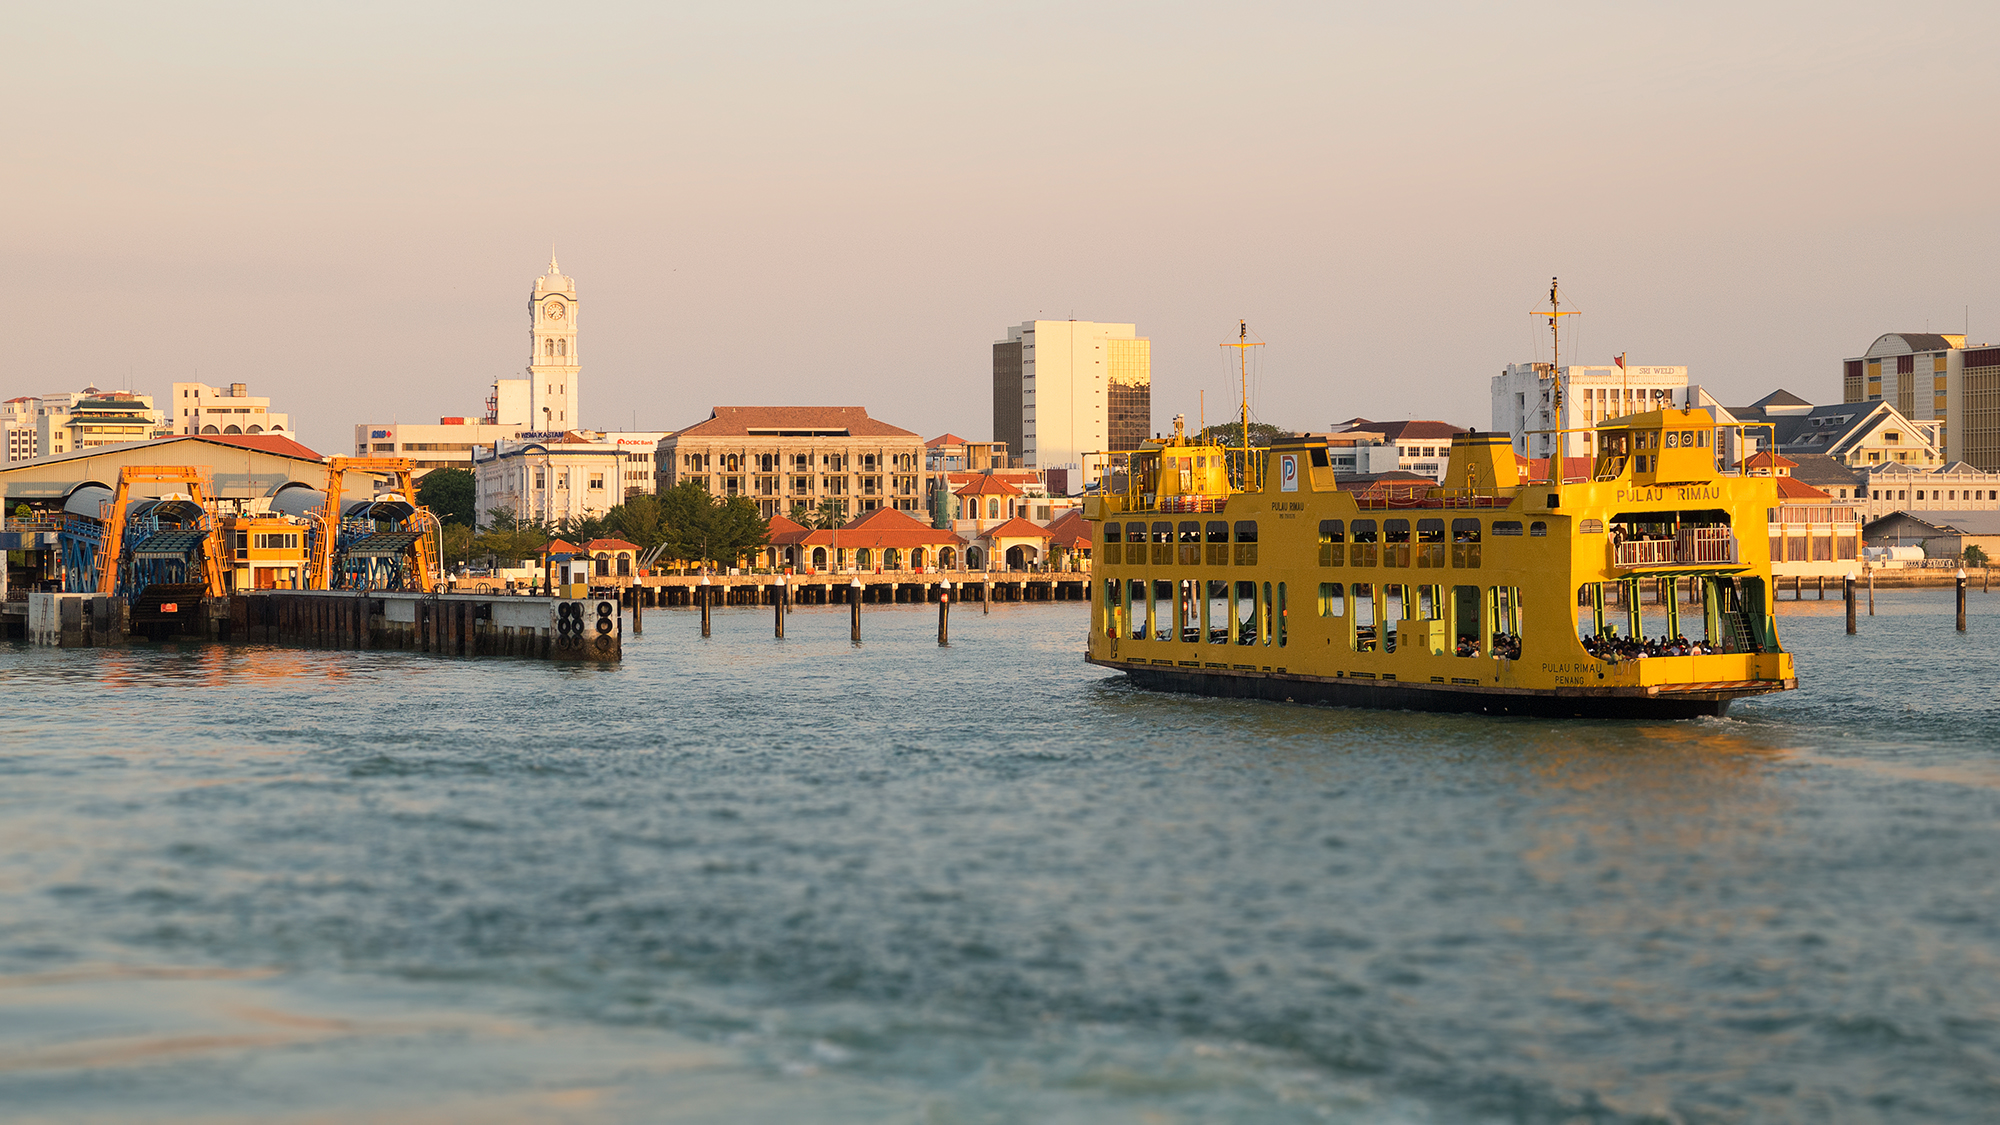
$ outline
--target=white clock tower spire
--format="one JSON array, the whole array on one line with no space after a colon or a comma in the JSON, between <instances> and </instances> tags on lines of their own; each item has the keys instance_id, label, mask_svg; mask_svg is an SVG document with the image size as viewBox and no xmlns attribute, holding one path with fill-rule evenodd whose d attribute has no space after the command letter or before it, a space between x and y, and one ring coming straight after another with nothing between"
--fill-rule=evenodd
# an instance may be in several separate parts
<instances>
[{"instance_id":1,"label":"white clock tower spire","mask_svg":"<svg viewBox=\"0 0 2000 1125\"><path fill-rule=\"evenodd\" d=\"M528 370L529 429L559 433L581 426L579 387L580 362L577 349L578 302L573 278L561 274L553 249L547 274L537 279L530 300L531 355Z\"/></svg>"}]
</instances>

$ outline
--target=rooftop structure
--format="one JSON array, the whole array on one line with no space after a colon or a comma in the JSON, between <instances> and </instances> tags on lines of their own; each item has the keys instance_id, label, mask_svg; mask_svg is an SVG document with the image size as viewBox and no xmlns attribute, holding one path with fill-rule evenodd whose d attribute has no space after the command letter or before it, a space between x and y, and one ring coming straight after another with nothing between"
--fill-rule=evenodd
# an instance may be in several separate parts
<instances>
[{"instance_id":1,"label":"rooftop structure","mask_svg":"<svg viewBox=\"0 0 2000 1125\"><path fill-rule=\"evenodd\" d=\"M1516 452L1533 457L1547 457L1554 446L1554 434L1536 431L1584 429L1602 421L1674 406L1685 407L1703 405L1688 400L1688 369L1684 366L1564 366L1562 408L1558 418L1552 405L1556 374L1549 363L1510 364L1491 380L1491 430L1513 435ZM1592 455L1592 433L1571 433L1564 438L1564 456Z\"/></svg>"},{"instance_id":2,"label":"rooftop structure","mask_svg":"<svg viewBox=\"0 0 2000 1125\"><path fill-rule=\"evenodd\" d=\"M288 415L270 411L270 398L249 396L246 383L233 383L220 387L193 382L172 383L170 422L173 432L184 434L257 434L267 432L295 432Z\"/></svg>"}]
</instances>

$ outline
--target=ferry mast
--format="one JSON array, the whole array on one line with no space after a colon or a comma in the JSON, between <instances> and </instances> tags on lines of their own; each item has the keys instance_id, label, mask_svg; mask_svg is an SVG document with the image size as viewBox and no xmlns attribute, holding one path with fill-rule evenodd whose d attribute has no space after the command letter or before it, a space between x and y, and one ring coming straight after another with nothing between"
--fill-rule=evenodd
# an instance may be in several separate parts
<instances>
[{"instance_id":1,"label":"ferry mast","mask_svg":"<svg viewBox=\"0 0 2000 1125\"><path fill-rule=\"evenodd\" d=\"M1562 462L1564 447L1562 404L1563 398L1560 358L1559 317L1579 314L1580 310L1560 310L1558 278L1552 277L1549 297L1550 310L1531 310L1531 316L1547 316L1552 337L1551 394L1551 411L1555 434L1550 460L1550 484L1560 484L1562 479Z\"/></svg>"},{"instance_id":2,"label":"ferry mast","mask_svg":"<svg viewBox=\"0 0 2000 1125\"><path fill-rule=\"evenodd\" d=\"M1239 355L1241 440L1242 444L1242 475L1239 485L1245 489L1251 488L1251 443L1248 428L1247 355L1250 348L1264 346L1263 341L1253 342L1247 340L1247 322L1239 319L1239 339L1232 343L1223 343L1221 347L1238 349Z\"/></svg>"}]
</instances>

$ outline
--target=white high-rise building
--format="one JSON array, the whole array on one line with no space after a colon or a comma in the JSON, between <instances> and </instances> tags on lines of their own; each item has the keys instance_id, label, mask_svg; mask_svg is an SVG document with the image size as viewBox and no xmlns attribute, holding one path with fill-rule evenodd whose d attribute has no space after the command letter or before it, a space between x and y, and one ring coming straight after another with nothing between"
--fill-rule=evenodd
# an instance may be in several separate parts
<instances>
[{"instance_id":1,"label":"white high-rise building","mask_svg":"<svg viewBox=\"0 0 2000 1125\"><path fill-rule=\"evenodd\" d=\"M1084 452L1135 450L1152 435L1150 400L1150 339L1137 336L1135 324L1036 320L1007 328L1007 337L993 344L994 440L1020 452L1023 466L1045 471L1068 469L1070 487L1078 488Z\"/></svg>"},{"instance_id":2,"label":"white high-rise building","mask_svg":"<svg viewBox=\"0 0 2000 1125\"><path fill-rule=\"evenodd\" d=\"M187 435L210 434L227 435L293 431L288 414L271 412L269 398L248 396L247 383L233 383L221 388L192 382L173 383L170 414L174 432Z\"/></svg>"}]
</instances>

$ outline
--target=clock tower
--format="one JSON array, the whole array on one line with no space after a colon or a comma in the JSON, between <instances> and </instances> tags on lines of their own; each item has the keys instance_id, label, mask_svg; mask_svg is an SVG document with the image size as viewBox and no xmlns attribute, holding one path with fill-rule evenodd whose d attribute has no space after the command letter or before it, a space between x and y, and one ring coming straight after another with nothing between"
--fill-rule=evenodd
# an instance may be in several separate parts
<instances>
[{"instance_id":1,"label":"clock tower","mask_svg":"<svg viewBox=\"0 0 2000 1125\"><path fill-rule=\"evenodd\" d=\"M578 303L573 279L561 273L553 252L547 273L536 280L530 302L531 324L531 355L528 370L528 430L558 432L579 428L581 424L579 390L580 363L577 348Z\"/></svg>"}]
</instances>

